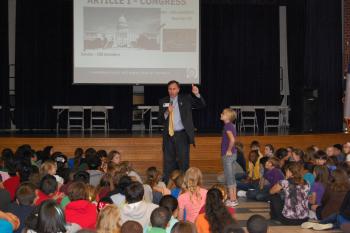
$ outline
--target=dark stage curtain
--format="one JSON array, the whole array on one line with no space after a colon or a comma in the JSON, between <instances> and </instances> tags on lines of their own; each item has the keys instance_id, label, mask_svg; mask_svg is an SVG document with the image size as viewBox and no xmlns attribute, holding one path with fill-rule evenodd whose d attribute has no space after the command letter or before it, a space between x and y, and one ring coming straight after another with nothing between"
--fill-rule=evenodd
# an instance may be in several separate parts
<instances>
[{"instance_id":1,"label":"dark stage curtain","mask_svg":"<svg viewBox=\"0 0 350 233\"><path fill-rule=\"evenodd\" d=\"M306 17L305 13L305 9L306 1L302 0L297 0L295 1L290 1L287 6L287 17L288 51L288 67L289 71L290 93L290 105L291 109L290 114L290 121L292 129L299 132L302 128L303 122L303 100L304 78L304 64L305 42L305 32L306 28L305 21Z\"/></svg>"},{"instance_id":2,"label":"dark stage curtain","mask_svg":"<svg viewBox=\"0 0 350 233\"><path fill-rule=\"evenodd\" d=\"M341 101L342 93L342 43L341 12L341 0L296 0L288 2L287 10L288 26L289 71L290 84L291 90L291 120L294 130L298 131L302 130L303 112L307 109L303 109L303 100L302 95L304 89L318 89L318 96L317 113L313 119L321 132L334 131L341 131L342 127L342 105Z\"/></svg>"},{"instance_id":3,"label":"dark stage curtain","mask_svg":"<svg viewBox=\"0 0 350 233\"><path fill-rule=\"evenodd\" d=\"M217 131L221 129L222 125L219 119L221 110L232 105L279 105L281 101L279 90L279 19L278 5L271 4L267 5L245 4L223 4L219 1L203 1L201 9L201 81L200 90L207 102L207 108L201 111L195 112L195 124L198 129L203 130ZM167 91L165 86L145 86L145 103L150 104L156 104L159 98L166 95Z\"/></svg>"},{"instance_id":4,"label":"dark stage curtain","mask_svg":"<svg viewBox=\"0 0 350 233\"><path fill-rule=\"evenodd\" d=\"M279 92L279 42L278 1L246 1L224 1L202 0L201 11L201 92L207 101L207 108L195 113L195 125L202 130L220 130L219 114L223 108L232 105L278 105L282 101ZM55 123L55 115L51 105L70 104L82 104L86 105L101 104L115 105L116 109L112 116L112 128L131 128L132 90L130 86L80 86L72 85L72 0L66 0L18 0L17 5L16 85L16 125L21 128L53 128ZM301 130L303 111L302 91L306 88L317 88L319 95L318 114L315 118L321 131L340 131L342 122L341 85L341 0L286 0L288 11L288 28L289 72L291 92L291 125L295 131ZM159 99L167 94L165 86L145 86L145 104L157 104ZM191 87L184 87L187 92Z\"/></svg>"},{"instance_id":5,"label":"dark stage curtain","mask_svg":"<svg viewBox=\"0 0 350 233\"><path fill-rule=\"evenodd\" d=\"M48 1L40 0L17 0L17 20L16 63L16 110L15 119L18 128L27 129L46 129L55 127L55 112L52 108L52 105L113 105L115 109L110 117L111 123L110 128L127 129L131 129L132 97L132 86L80 85L72 85L73 65L73 1L69 0L52 0Z\"/></svg>"},{"instance_id":6,"label":"dark stage curtain","mask_svg":"<svg viewBox=\"0 0 350 233\"><path fill-rule=\"evenodd\" d=\"M3 107L0 111L0 128L10 128L9 115L9 57L8 34L8 1L0 1L0 94L0 105Z\"/></svg>"}]
</instances>

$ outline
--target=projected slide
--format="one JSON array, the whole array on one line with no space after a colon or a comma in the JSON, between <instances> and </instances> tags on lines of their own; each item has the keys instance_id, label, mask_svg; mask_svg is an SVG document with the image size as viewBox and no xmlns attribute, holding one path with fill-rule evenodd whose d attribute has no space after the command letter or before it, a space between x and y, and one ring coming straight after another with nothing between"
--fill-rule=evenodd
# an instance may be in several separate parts
<instances>
[{"instance_id":1,"label":"projected slide","mask_svg":"<svg viewBox=\"0 0 350 233\"><path fill-rule=\"evenodd\" d=\"M174 79L187 84L200 82L199 61L199 0L74 0L74 83L91 84L163 84Z\"/></svg>"}]
</instances>

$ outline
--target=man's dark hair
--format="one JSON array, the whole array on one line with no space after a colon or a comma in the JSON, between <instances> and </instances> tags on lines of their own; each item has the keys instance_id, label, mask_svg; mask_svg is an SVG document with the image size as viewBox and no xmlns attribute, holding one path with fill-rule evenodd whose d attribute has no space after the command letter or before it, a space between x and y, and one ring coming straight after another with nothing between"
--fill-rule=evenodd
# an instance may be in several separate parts
<instances>
[{"instance_id":1,"label":"man's dark hair","mask_svg":"<svg viewBox=\"0 0 350 233\"><path fill-rule=\"evenodd\" d=\"M266 219L263 216L259 215L254 215L250 217L247 222L247 229L249 233L267 233L268 229L268 223Z\"/></svg>"},{"instance_id":2,"label":"man's dark hair","mask_svg":"<svg viewBox=\"0 0 350 233\"><path fill-rule=\"evenodd\" d=\"M168 82L167 87L168 87L173 84L176 84L180 89L180 83L179 82L175 80L172 80Z\"/></svg>"},{"instance_id":3,"label":"man's dark hair","mask_svg":"<svg viewBox=\"0 0 350 233\"><path fill-rule=\"evenodd\" d=\"M22 205L29 206L34 204L34 201L36 197L36 193L35 192L36 188L34 184L28 182L22 183L16 191L16 195L15 193L16 199L20 205Z\"/></svg>"},{"instance_id":4,"label":"man's dark hair","mask_svg":"<svg viewBox=\"0 0 350 233\"><path fill-rule=\"evenodd\" d=\"M129 220L130 221L126 221L121 227L121 233L143 233L143 228L141 224L135 221Z\"/></svg>"},{"instance_id":5,"label":"man's dark hair","mask_svg":"<svg viewBox=\"0 0 350 233\"><path fill-rule=\"evenodd\" d=\"M159 207L155 209L154 209L151 215L150 220L152 227L162 228L165 229L170 221L171 215L170 211L167 208L163 207Z\"/></svg>"},{"instance_id":6,"label":"man's dark hair","mask_svg":"<svg viewBox=\"0 0 350 233\"><path fill-rule=\"evenodd\" d=\"M167 208L172 214L178 207L178 202L176 198L171 195L166 195L162 197L159 204L160 207L164 207Z\"/></svg>"},{"instance_id":7,"label":"man's dark hair","mask_svg":"<svg viewBox=\"0 0 350 233\"><path fill-rule=\"evenodd\" d=\"M142 184L136 181L134 181L126 188L125 193L126 200L129 204L138 202L142 200L144 195L144 189Z\"/></svg>"},{"instance_id":8,"label":"man's dark hair","mask_svg":"<svg viewBox=\"0 0 350 233\"><path fill-rule=\"evenodd\" d=\"M41 178L39 186L41 191L45 194L47 195L55 193L57 190L58 184L56 178L53 176L48 174Z\"/></svg>"}]
</instances>

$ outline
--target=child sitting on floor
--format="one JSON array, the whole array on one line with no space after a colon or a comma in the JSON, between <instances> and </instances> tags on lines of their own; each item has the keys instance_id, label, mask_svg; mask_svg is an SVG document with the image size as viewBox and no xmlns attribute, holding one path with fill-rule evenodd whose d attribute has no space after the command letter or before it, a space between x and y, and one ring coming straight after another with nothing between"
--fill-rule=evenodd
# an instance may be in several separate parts
<instances>
[{"instance_id":1,"label":"child sitting on floor","mask_svg":"<svg viewBox=\"0 0 350 233\"><path fill-rule=\"evenodd\" d=\"M289 225L299 225L308 220L308 194L310 190L310 186L303 178L303 165L298 162L291 162L286 168L286 179L279 182L272 187L270 191L271 196L270 199L270 204L271 218L281 222L282 224ZM280 192L283 191L284 197L284 201L281 199Z\"/></svg>"},{"instance_id":2,"label":"child sitting on floor","mask_svg":"<svg viewBox=\"0 0 350 233\"><path fill-rule=\"evenodd\" d=\"M309 197L309 204L314 205L321 205L321 201L323 197L329 178L329 173L327 167L323 165L324 166L315 166L314 169L313 174L315 177L315 182L312 188L311 189L311 194Z\"/></svg>"},{"instance_id":3,"label":"child sitting on floor","mask_svg":"<svg viewBox=\"0 0 350 233\"><path fill-rule=\"evenodd\" d=\"M253 190L248 190L246 195L248 199L251 199L259 201L267 201L269 196L269 192L270 188L274 186L275 184L284 179L284 176L282 172L279 167L280 163L280 162L277 158L273 157L272 157L270 158L269 158L265 165L266 172L264 174L259 183L259 187Z\"/></svg>"},{"instance_id":4,"label":"child sitting on floor","mask_svg":"<svg viewBox=\"0 0 350 233\"><path fill-rule=\"evenodd\" d=\"M249 233L267 233L268 231L268 223L266 219L263 216L259 215L253 215L248 219L247 224L247 229Z\"/></svg>"},{"instance_id":5,"label":"child sitting on floor","mask_svg":"<svg viewBox=\"0 0 350 233\"><path fill-rule=\"evenodd\" d=\"M111 162L115 164L119 164L121 161L121 155L119 151L113 150L109 152L107 156L107 163L110 163Z\"/></svg>"},{"instance_id":6,"label":"child sitting on floor","mask_svg":"<svg viewBox=\"0 0 350 233\"><path fill-rule=\"evenodd\" d=\"M86 184L80 182L76 182L71 184L68 190L68 195L70 202L66 205L65 210L66 219L67 223L73 223L77 224L83 228L94 229L96 224L97 216L97 210L96 205L92 204L87 200L88 198L87 193Z\"/></svg>"},{"instance_id":7,"label":"child sitting on floor","mask_svg":"<svg viewBox=\"0 0 350 233\"><path fill-rule=\"evenodd\" d=\"M265 157L269 157L269 158L274 156L274 148L272 144L266 144L264 148L264 155Z\"/></svg>"},{"instance_id":8,"label":"child sitting on floor","mask_svg":"<svg viewBox=\"0 0 350 233\"><path fill-rule=\"evenodd\" d=\"M168 189L171 190L176 187L176 183L175 182L176 178L182 174L183 173L179 170L173 170L170 175L169 178L169 180L167 186Z\"/></svg>"},{"instance_id":9,"label":"child sitting on floor","mask_svg":"<svg viewBox=\"0 0 350 233\"><path fill-rule=\"evenodd\" d=\"M322 220L328 217L333 214L338 212L346 194L350 189L350 184L349 179L346 172L340 169L335 169L331 174L331 182L327 186L321 201L321 205L316 204L311 207L313 211L316 211L317 219Z\"/></svg>"},{"instance_id":10,"label":"child sitting on floor","mask_svg":"<svg viewBox=\"0 0 350 233\"><path fill-rule=\"evenodd\" d=\"M14 233L21 233L25 225L24 224L26 219L31 213L34 209L34 202L36 198L36 194L35 191L36 189L34 184L28 183L25 182L20 185L16 192L16 201L10 204L8 212L9 212L18 217L20 221L20 224L18 228Z\"/></svg>"},{"instance_id":11,"label":"child sitting on floor","mask_svg":"<svg viewBox=\"0 0 350 233\"><path fill-rule=\"evenodd\" d=\"M120 163L121 169L126 171L126 174L131 177L133 181L137 181L141 183L143 183L143 182L140 176L135 170L132 165L129 161L123 161L121 162Z\"/></svg>"},{"instance_id":12,"label":"child sitting on floor","mask_svg":"<svg viewBox=\"0 0 350 233\"><path fill-rule=\"evenodd\" d=\"M196 220L196 226L199 233L223 232L226 225L231 224L236 222L232 217L232 216L228 209L225 207L222 193L219 189L213 188L207 192L205 207L205 212L200 214L199 215Z\"/></svg>"},{"instance_id":13,"label":"child sitting on floor","mask_svg":"<svg viewBox=\"0 0 350 233\"><path fill-rule=\"evenodd\" d=\"M205 203L207 190L201 187L202 183L202 174L199 169L195 167L191 167L186 171L184 180L184 184L186 188L185 193L181 194L178 199L179 205L179 220L184 220L184 213L186 208L186 220L193 223L197 217L199 212L201 208Z\"/></svg>"},{"instance_id":14,"label":"child sitting on floor","mask_svg":"<svg viewBox=\"0 0 350 233\"><path fill-rule=\"evenodd\" d=\"M146 171L146 184L148 185L152 188L153 192L153 203L158 204L160 200L163 195L167 195L171 193L169 189L168 190L164 182L161 181L161 172L155 167L149 167Z\"/></svg>"},{"instance_id":15,"label":"child sitting on floor","mask_svg":"<svg viewBox=\"0 0 350 233\"><path fill-rule=\"evenodd\" d=\"M248 170L248 176L245 180L239 181L237 181L237 189L240 190L247 191L250 189L254 189L258 188L260 177L261 179L260 166L260 162L261 156L259 156L259 152L255 150L251 151L250 151L249 155Z\"/></svg>"},{"instance_id":16,"label":"child sitting on floor","mask_svg":"<svg viewBox=\"0 0 350 233\"><path fill-rule=\"evenodd\" d=\"M169 221L171 217L171 213L170 212L167 208L163 207L159 207L152 211L152 213L150 219L152 227L150 228L148 228L147 233L166 233L166 229L168 225Z\"/></svg>"},{"instance_id":17,"label":"child sitting on floor","mask_svg":"<svg viewBox=\"0 0 350 233\"><path fill-rule=\"evenodd\" d=\"M227 191L224 185L220 184L215 184L210 188L213 189L218 189L222 194L222 198L223 196L222 201L225 202L223 201L227 200L228 194L227 196ZM232 217L233 218L235 219L235 211L234 207L226 206L227 211L228 210ZM205 204L201 209L199 213L200 214L206 213L205 212Z\"/></svg>"},{"instance_id":18,"label":"child sitting on floor","mask_svg":"<svg viewBox=\"0 0 350 233\"><path fill-rule=\"evenodd\" d=\"M342 228L344 232L350 232L349 229L344 229L345 225L349 225L350 223L350 190L346 195L342 203L338 213L335 213L329 216L318 223L312 222L306 222L301 225L301 227L305 229L309 229L313 228L315 230L326 230L334 228Z\"/></svg>"},{"instance_id":19,"label":"child sitting on floor","mask_svg":"<svg viewBox=\"0 0 350 233\"><path fill-rule=\"evenodd\" d=\"M65 195L62 193L58 191L58 185L57 181L55 177L49 174L46 174L40 181L39 190L36 191L37 195L37 197L35 201L35 205L38 206L44 201L49 199L54 200L59 204L60 204Z\"/></svg>"},{"instance_id":20,"label":"child sitting on floor","mask_svg":"<svg viewBox=\"0 0 350 233\"><path fill-rule=\"evenodd\" d=\"M327 154L323 151L320 150L316 152L314 156L315 160L315 165L321 166L326 165L327 161Z\"/></svg>"},{"instance_id":21,"label":"child sitting on floor","mask_svg":"<svg viewBox=\"0 0 350 233\"><path fill-rule=\"evenodd\" d=\"M64 183L64 182L63 178L57 175L57 163L53 160L47 160L41 165L40 170L40 175L43 176L44 176L48 174L54 176L58 183L59 189Z\"/></svg>"},{"instance_id":22,"label":"child sitting on floor","mask_svg":"<svg viewBox=\"0 0 350 233\"><path fill-rule=\"evenodd\" d=\"M178 202L176 198L171 195L166 195L161 198L159 206L162 207L164 207L168 209L172 214L167 227L166 230L167 233L170 233L174 225L178 222L177 218L179 209L178 208Z\"/></svg>"},{"instance_id":23,"label":"child sitting on floor","mask_svg":"<svg viewBox=\"0 0 350 233\"><path fill-rule=\"evenodd\" d=\"M181 174L175 179L175 185L176 187L172 189L171 190L171 195L175 197L176 198L178 198L181 193L182 195L182 193L184 190L183 183L184 185L184 176L185 175Z\"/></svg>"}]
</instances>

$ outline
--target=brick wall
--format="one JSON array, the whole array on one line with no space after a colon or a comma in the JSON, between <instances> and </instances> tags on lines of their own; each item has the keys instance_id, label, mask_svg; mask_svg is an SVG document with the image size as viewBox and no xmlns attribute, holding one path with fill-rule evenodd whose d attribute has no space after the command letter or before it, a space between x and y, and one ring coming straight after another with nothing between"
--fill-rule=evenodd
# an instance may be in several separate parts
<instances>
[{"instance_id":1,"label":"brick wall","mask_svg":"<svg viewBox=\"0 0 350 233\"><path fill-rule=\"evenodd\" d=\"M347 67L350 61L349 62L350 52L350 0L344 0L344 71L347 71Z\"/></svg>"}]
</instances>

